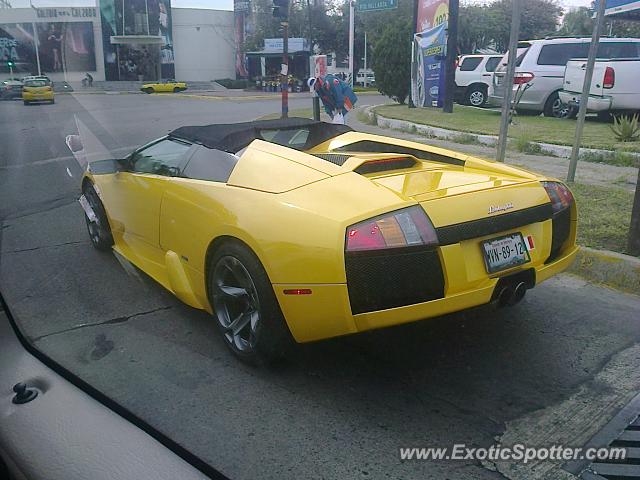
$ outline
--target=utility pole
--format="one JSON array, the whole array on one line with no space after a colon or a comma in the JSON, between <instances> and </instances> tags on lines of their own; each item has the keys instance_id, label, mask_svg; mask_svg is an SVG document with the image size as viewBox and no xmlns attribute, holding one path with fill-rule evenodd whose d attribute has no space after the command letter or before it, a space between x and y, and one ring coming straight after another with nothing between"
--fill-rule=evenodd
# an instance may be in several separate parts
<instances>
[{"instance_id":1,"label":"utility pole","mask_svg":"<svg viewBox=\"0 0 640 480\"><path fill-rule=\"evenodd\" d=\"M281 19L281 25L283 28L283 54L280 75L281 73L281 80L280 84L281 88L282 105L281 112L281 118L288 118L288 67L289 63L288 54L288 28L289 24L288 20L289 14L289 0L273 0L273 16Z\"/></svg>"},{"instance_id":2,"label":"utility pole","mask_svg":"<svg viewBox=\"0 0 640 480\"><path fill-rule=\"evenodd\" d=\"M601 30L604 22L604 16L606 4L606 0L599 0L596 21L593 31L588 56L582 91L580 101L574 140L567 178L567 182L573 182L575 178L575 174L579 155L581 139L585 120L588 100L593 74Z\"/></svg>"},{"instance_id":3,"label":"utility pole","mask_svg":"<svg viewBox=\"0 0 640 480\"><path fill-rule=\"evenodd\" d=\"M504 91L501 116L500 130L496 154L496 160L500 162L504 162L508 137L507 138L510 119L510 112L513 93L513 80L515 71L517 54L517 48L520 26L521 0L513 0L512 5L512 16L508 54L507 72L503 80Z\"/></svg>"},{"instance_id":4,"label":"utility pole","mask_svg":"<svg viewBox=\"0 0 640 480\"><path fill-rule=\"evenodd\" d=\"M459 4L459 0L449 0L449 10L447 30L447 44L445 64L445 84L443 104L443 113L453 113L453 104L456 86L455 85L455 63L457 56L457 40Z\"/></svg>"},{"instance_id":5,"label":"utility pole","mask_svg":"<svg viewBox=\"0 0 640 480\"><path fill-rule=\"evenodd\" d=\"M350 0L349 34L349 65L350 85L353 89L355 80L354 77L354 47L355 25L355 0Z\"/></svg>"},{"instance_id":6,"label":"utility pole","mask_svg":"<svg viewBox=\"0 0 640 480\"><path fill-rule=\"evenodd\" d=\"M288 118L288 46L288 21L285 21L281 24L283 28L283 54L281 70L282 78L281 82L282 96L282 109L281 118L285 119Z\"/></svg>"},{"instance_id":7,"label":"utility pole","mask_svg":"<svg viewBox=\"0 0 640 480\"><path fill-rule=\"evenodd\" d=\"M629 230L627 248L628 253L635 256L640 256L640 169L639 171L631 217L631 222Z\"/></svg>"},{"instance_id":8,"label":"utility pole","mask_svg":"<svg viewBox=\"0 0 640 480\"><path fill-rule=\"evenodd\" d=\"M367 70L367 33L365 30L364 35L364 82L363 84L365 89L367 86L368 75Z\"/></svg>"}]
</instances>

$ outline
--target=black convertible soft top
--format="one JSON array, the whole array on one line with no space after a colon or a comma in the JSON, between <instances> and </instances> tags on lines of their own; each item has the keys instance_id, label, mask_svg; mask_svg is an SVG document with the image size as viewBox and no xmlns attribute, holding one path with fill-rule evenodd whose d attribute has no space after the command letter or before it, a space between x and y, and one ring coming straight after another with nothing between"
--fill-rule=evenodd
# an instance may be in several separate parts
<instances>
[{"instance_id":1,"label":"black convertible soft top","mask_svg":"<svg viewBox=\"0 0 640 480\"><path fill-rule=\"evenodd\" d=\"M207 147L225 151L235 153L246 147L255 139L259 139L301 150L309 149L339 135L353 130L345 125L339 125L302 118L293 117L286 119L262 120L249 122L226 124L215 124L200 126L185 126L172 131L169 136L201 144ZM290 143L292 130L309 130L304 144ZM267 132L273 132L274 134L262 135Z\"/></svg>"}]
</instances>

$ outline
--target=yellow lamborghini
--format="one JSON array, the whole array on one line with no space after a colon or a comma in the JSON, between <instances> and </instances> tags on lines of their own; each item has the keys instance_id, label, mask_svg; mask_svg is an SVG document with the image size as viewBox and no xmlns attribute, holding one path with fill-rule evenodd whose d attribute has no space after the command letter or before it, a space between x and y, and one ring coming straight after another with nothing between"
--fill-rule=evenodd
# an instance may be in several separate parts
<instances>
[{"instance_id":1,"label":"yellow lamborghini","mask_svg":"<svg viewBox=\"0 0 640 480\"><path fill-rule=\"evenodd\" d=\"M576 205L569 189L558 181L502 164L419 143L351 131L349 127L296 118L235 124L183 127L138 149L124 159L91 162L83 178L81 199L92 244L100 250L114 249L190 306L211 312L231 350L242 359L253 361L281 354L288 341L306 342L419 320L490 303L514 306L532 287L568 267L576 255Z\"/></svg>"},{"instance_id":2,"label":"yellow lamborghini","mask_svg":"<svg viewBox=\"0 0 640 480\"><path fill-rule=\"evenodd\" d=\"M171 92L175 93L186 90L187 86L186 82L179 82L173 79L169 79L159 82L151 83L147 83L143 84L140 90L147 94L154 93L164 93Z\"/></svg>"}]
</instances>

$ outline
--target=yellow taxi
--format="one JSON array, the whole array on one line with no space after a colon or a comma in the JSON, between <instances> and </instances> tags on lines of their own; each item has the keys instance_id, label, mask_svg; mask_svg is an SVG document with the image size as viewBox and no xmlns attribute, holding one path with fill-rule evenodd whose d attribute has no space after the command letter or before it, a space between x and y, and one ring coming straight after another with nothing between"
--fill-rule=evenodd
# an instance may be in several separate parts
<instances>
[{"instance_id":1,"label":"yellow taxi","mask_svg":"<svg viewBox=\"0 0 640 480\"><path fill-rule=\"evenodd\" d=\"M22 98L25 105L35 102L48 102L52 104L55 103L53 88L51 83L44 79L28 79L24 81L22 92Z\"/></svg>"},{"instance_id":2,"label":"yellow taxi","mask_svg":"<svg viewBox=\"0 0 640 480\"><path fill-rule=\"evenodd\" d=\"M151 83L147 83L142 85L141 90L145 93L149 93L171 92L175 93L186 90L187 86L186 82L180 82L173 79L170 79L159 82Z\"/></svg>"}]
</instances>

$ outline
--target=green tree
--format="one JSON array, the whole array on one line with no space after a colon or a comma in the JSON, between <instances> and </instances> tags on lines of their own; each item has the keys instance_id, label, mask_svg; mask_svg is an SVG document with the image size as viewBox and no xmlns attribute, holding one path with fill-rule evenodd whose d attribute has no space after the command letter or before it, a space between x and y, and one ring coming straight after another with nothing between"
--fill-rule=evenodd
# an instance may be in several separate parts
<instances>
[{"instance_id":1,"label":"green tree","mask_svg":"<svg viewBox=\"0 0 640 480\"><path fill-rule=\"evenodd\" d=\"M413 34L413 20L399 20L388 22L375 42L373 48L373 58L372 67L375 74L378 91L403 105L409 93L410 76L411 46Z\"/></svg>"},{"instance_id":2,"label":"green tree","mask_svg":"<svg viewBox=\"0 0 640 480\"><path fill-rule=\"evenodd\" d=\"M575 36L591 35L595 23L592 17L592 11L586 7L578 7L580 8L571 9L565 13L559 33L564 36L570 36L577 35Z\"/></svg>"},{"instance_id":3,"label":"green tree","mask_svg":"<svg viewBox=\"0 0 640 480\"><path fill-rule=\"evenodd\" d=\"M527 0L523 5L519 39L524 40L540 38L556 33L562 12L562 8L553 0ZM512 14L512 0L498 0L488 5L487 14L487 21L490 26L493 43L499 51L506 51L509 37Z\"/></svg>"},{"instance_id":4,"label":"green tree","mask_svg":"<svg viewBox=\"0 0 640 480\"><path fill-rule=\"evenodd\" d=\"M477 5L473 4L465 5L460 5L458 32L458 50L460 54L471 53L475 53L480 49L485 48L491 45L494 27L490 20L489 7L485 5Z\"/></svg>"}]
</instances>

